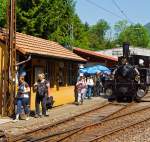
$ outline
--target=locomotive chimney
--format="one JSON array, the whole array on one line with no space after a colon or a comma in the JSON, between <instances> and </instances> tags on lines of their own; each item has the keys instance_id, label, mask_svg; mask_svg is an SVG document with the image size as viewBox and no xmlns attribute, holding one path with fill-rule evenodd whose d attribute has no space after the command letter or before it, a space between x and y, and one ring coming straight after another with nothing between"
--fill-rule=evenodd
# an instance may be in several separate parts
<instances>
[{"instance_id":1,"label":"locomotive chimney","mask_svg":"<svg viewBox=\"0 0 150 142\"><path fill-rule=\"evenodd\" d=\"M125 42L123 44L123 57L128 58L129 56L129 43Z\"/></svg>"}]
</instances>

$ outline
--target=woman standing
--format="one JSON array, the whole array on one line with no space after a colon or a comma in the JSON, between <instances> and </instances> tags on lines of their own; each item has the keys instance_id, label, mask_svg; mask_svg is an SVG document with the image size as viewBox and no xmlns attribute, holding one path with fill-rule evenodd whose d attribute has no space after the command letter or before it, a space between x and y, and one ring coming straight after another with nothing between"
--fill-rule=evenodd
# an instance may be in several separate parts
<instances>
[{"instance_id":1,"label":"woman standing","mask_svg":"<svg viewBox=\"0 0 150 142\"><path fill-rule=\"evenodd\" d=\"M36 92L35 104L36 108L35 117L36 118L44 116L46 117L50 115L46 114L46 106L47 98L50 98L50 84L45 78L45 77L44 73L42 73L38 75L38 79L39 78L37 82L34 84L34 88ZM42 116L40 113L40 104L41 102L42 112Z\"/></svg>"},{"instance_id":2,"label":"woman standing","mask_svg":"<svg viewBox=\"0 0 150 142\"><path fill-rule=\"evenodd\" d=\"M19 85L17 95L17 108L16 119L14 120L19 120L19 116L23 113L22 110L22 105L24 110L24 111L27 116L26 120L30 119L29 118L29 111L30 113L29 108L29 95L30 89L29 85L25 82L24 76L20 76L19 79Z\"/></svg>"}]
</instances>

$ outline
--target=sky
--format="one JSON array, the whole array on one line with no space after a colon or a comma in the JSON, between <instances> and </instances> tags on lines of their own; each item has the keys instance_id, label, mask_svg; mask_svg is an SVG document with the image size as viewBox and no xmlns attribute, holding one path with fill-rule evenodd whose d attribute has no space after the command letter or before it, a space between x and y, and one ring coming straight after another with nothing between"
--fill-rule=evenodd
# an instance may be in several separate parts
<instances>
[{"instance_id":1,"label":"sky","mask_svg":"<svg viewBox=\"0 0 150 142\"><path fill-rule=\"evenodd\" d=\"M76 11L82 21L83 22L87 22L91 25L96 24L96 22L100 19L105 19L112 27L117 21L121 20L126 19L131 23L140 23L144 25L150 22L150 0L115 0L115 1L117 4L117 6L113 3L114 0L76 0ZM118 6L126 16L124 16L121 12L117 7ZM101 7L111 12L107 12L100 8ZM88 2L89 1L91 2ZM114 14L111 14L112 13Z\"/></svg>"}]
</instances>

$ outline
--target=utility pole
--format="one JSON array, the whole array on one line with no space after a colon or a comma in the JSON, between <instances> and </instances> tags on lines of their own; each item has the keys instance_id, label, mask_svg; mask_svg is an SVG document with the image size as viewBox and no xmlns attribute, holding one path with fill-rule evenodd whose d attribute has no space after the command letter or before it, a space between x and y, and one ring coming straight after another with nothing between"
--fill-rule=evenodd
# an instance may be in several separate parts
<instances>
[{"instance_id":1,"label":"utility pole","mask_svg":"<svg viewBox=\"0 0 150 142\"><path fill-rule=\"evenodd\" d=\"M3 95L3 102L2 115L4 115L11 116L14 112L15 104L14 99L15 101L15 85L16 67L16 18L15 5L15 0L8 0L7 3L7 20L6 37L6 47L4 53L5 58L4 63L3 81L2 87L3 87L2 93Z\"/></svg>"},{"instance_id":2,"label":"utility pole","mask_svg":"<svg viewBox=\"0 0 150 142\"><path fill-rule=\"evenodd\" d=\"M74 38L74 31L73 24L69 24L69 30L70 42L69 48L72 50L72 45Z\"/></svg>"}]
</instances>

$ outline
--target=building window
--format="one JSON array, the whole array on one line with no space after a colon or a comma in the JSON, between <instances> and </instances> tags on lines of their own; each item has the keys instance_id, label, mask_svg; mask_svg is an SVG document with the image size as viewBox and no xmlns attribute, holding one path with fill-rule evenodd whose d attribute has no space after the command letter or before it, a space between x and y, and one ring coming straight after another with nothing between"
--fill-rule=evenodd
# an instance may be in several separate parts
<instances>
[{"instance_id":1,"label":"building window","mask_svg":"<svg viewBox=\"0 0 150 142\"><path fill-rule=\"evenodd\" d=\"M55 70L56 72L55 67L55 61L51 61L47 64L46 69L47 79L50 83L50 87L52 87L53 88L55 84L56 80L55 82Z\"/></svg>"},{"instance_id":2,"label":"building window","mask_svg":"<svg viewBox=\"0 0 150 142\"><path fill-rule=\"evenodd\" d=\"M65 86L66 82L65 81L65 76L66 78L65 74L65 70L66 68L64 66L64 62L59 62L59 66L58 71L57 78L59 86Z\"/></svg>"},{"instance_id":3,"label":"building window","mask_svg":"<svg viewBox=\"0 0 150 142\"><path fill-rule=\"evenodd\" d=\"M67 80L68 84L69 85L75 85L77 78L77 65L72 63L69 63L68 66L67 76L68 82Z\"/></svg>"},{"instance_id":4,"label":"building window","mask_svg":"<svg viewBox=\"0 0 150 142\"><path fill-rule=\"evenodd\" d=\"M119 50L118 51L116 50L117 51L112 51L112 55L115 56L122 56L123 54L123 52Z\"/></svg>"},{"instance_id":5,"label":"building window","mask_svg":"<svg viewBox=\"0 0 150 142\"><path fill-rule=\"evenodd\" d=\"M75 85L77 78L77 69L78 65L74 63L70 62L65 62L61 61L55 62L57 61L50 61L48 65L46 67L47 78L50 82L50 86L53 88L56 84L56 87L60 87L67 86Z\"/></svg>"}]
</instances>

